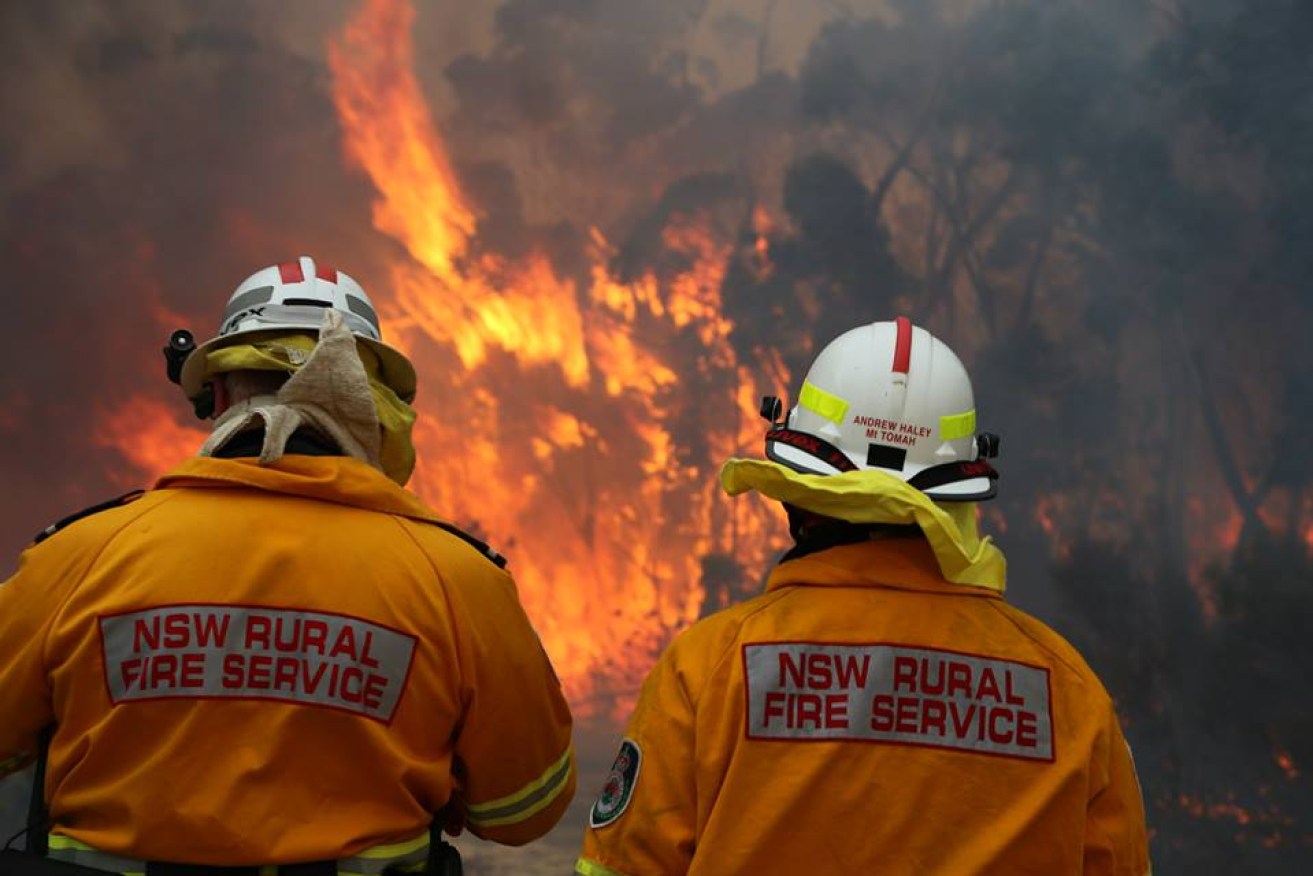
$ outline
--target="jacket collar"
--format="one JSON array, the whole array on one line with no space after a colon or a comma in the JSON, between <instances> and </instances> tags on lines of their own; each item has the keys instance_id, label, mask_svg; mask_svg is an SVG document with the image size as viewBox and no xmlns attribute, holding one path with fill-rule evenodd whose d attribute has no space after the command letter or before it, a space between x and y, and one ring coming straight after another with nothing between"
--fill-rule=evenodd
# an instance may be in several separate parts
<instances>
[{"instance_id":1,"label":"jacket collar","mask_svg":"<svg viewBox=\"0 0 1313 876\"><path fill-rule=\"evenodd\" d=\"M365 462L350 457L287 455L271 465L260 466L254 458L229 459L202 457L188 459L161 477L153 489L184 489L245 488L330 502L437 523L443 521L417 497Z\"/></svg>"},{"instance_id":2,"label":"jacket collar","mask_svg":"<svg viewBox=\"0 0 1313 876\"><path fill-rule=\"evenodd\" d=\"M935 554L927 540L920 538L884 538L859 543L837 546L780 563L770 574L766 587L767 592L789 586L838 586L879 587L989 598L1003 598L999 590L974 585L956 584L948 581L941 572Z\"/></svg>"}]
</instances>

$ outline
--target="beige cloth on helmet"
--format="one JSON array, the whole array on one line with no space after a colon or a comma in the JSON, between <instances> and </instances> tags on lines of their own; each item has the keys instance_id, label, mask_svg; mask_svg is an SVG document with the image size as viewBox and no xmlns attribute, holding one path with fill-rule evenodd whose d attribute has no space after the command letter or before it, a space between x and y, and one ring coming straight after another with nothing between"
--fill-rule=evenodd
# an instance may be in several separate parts
<instances>
[{"instance_id":1,"label":"beige cloth on helmet","mask_svg":"<svg viewBox=\"0 0 1313 876\"><path fill-rule=\"evenodd\" d=\"M234 404L217 418L211 434L202 447L200 455L211 456L237 434L255 427L263 420L264 440L259 459L260 465L268 465L282 458L288 441L298 428L309 426L334 441L345 454L383 470L381 456L383 435L368 375L357 351L356 341L337 311L326 308L318 342L300 367L296 369L275 395L256 396Z\"/></svg>"}]
</instances>

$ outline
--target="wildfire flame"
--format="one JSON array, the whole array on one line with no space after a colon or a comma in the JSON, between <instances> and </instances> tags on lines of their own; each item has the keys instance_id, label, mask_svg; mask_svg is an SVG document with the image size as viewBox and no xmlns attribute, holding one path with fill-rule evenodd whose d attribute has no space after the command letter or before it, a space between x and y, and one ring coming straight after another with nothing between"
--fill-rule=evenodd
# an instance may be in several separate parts
<instances>
[{"instance_id":1,"label":"wildfire flame","mask_svg":"<svg viewBox=\"0 0 1313 876\"><path fill-rule=\"evenodd\" d=\"M759 442L751 375L758 365L780 375L779 361L740 364L728 340L732 326L722 313L720 291L731 246L714 238L703 216L679 216L664 230L663 244L689 266L671 276L646 275L623 283L606 267L614 252L600 231L592 229L592 266L585 278L560 276L545 252L514 260L491 253L472 254L478 212L463 193L412 69L411 6L398 0L369 0L329 49L334 95L349 158L366 172L377 190L373 225L405 246L412 259L392 265L391 290L376 292L391 339L412 357L421 376L421 417L415 434L420 463L411 487L454 521L486 535L510 554L523 601L551 654L579 716L625 713L650 660L674 631L695 620L703 609L705 559L718 554L746 569L761 566L770 550L771 508L759 502L731 502L717 492L714 473L721 460Z\"/></svg>"},{"instance_id":2,"label":"wildfire flame","mask_svg":"<svg viewBox=\"0 0 1313 876\"><path fill-rule=\"evenodd\" d=\"M178 424L175 419L175 407L154 399L139 396L131 398L119 405L101 412L97 418L96 442L101 446L116 450L123 455L130 469L114 469L111 478L124 489L140 486L139 473L158 475L173 467L182 455L199 447L209 432Z\"/></svg>"}]
</instances>

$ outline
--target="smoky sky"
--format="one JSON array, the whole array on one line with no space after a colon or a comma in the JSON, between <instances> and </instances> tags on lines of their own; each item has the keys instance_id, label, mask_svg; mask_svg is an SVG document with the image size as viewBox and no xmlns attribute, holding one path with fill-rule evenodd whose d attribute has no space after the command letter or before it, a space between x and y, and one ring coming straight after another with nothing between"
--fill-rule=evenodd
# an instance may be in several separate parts
<instances>
[{"instance_id":1,"label":"smoky sky","mask_svg":"<svg viewBox=\"0 0 1313 876\"><path fill-rule=\"evenodd\" d=\"M762 374L762 392L793 392L818 344L859 323L906 313L948 341L973 371L982 426L1003 434L1001 497L983 518L1009 554L1011 597L1074 639L1128 711L1150 805L1163 824L1154 853L1182 865L1221 860L1245 872L1282 872L1310 845L1276 815L1245 827L1184 813L1169 801L1232 791L1260 812L1259 788L1289 815L1297 781L1272 764L1276 748L1311 768L1306 645L1280 618L1309 612L1306 533L1313 532L1313 466L1310 462L1313 236L1313 6L1296 0L1250 5L1238 0L1004 0L993 2L490 0L460 5L416 2L416 68L466 191L480 212L475 248L511 256L543 250L562 275L585 279L590 228L612 240L617 277L681 270L661 231L679 215L699 213L733 249L721 293L742 360L771 347L794 375L791 387ZM371 183L345 159L324 47L358 7L354 2L10 2L0 9L0 274L7 282L0 362L0 444L6 498L0 511L0 551L10 559L46 523L123 490L123 457L95 439L103 414L144 393L190 416L164 375L159 346L179 322L207 335L228 292L251 271L302 253L330 259L373 289L405 251L370 225ZM1248 728L1200 729L1231 692L1258 689ZM1217 670L1223 694L1197 677L1186 654Z\"/></svg>"}]
</instances>

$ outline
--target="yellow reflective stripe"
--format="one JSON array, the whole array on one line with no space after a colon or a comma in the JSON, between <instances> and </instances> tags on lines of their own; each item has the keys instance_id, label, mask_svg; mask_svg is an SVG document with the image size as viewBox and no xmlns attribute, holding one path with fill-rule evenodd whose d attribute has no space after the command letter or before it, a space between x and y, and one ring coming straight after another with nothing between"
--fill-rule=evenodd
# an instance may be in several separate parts
<instances>
[{"instance_id":1,"label":"yellow reflective stripe","mask_svg":"<svg viewBox=\"0 0 1313 876\"><path fill-rule=\"evenodd\" d=\"M427 832L411 840L390 844L375 846L357 853L354 857L369 858L399 857L421 849L427 848L429 840Z\"/></svg>"},{"instance_id":2,"label":"yellow reflective stripe","mask_svg":"<svg viewBox=\"0 0 1313 876\"><path fill-rule=\"evenodd\" d=\"M142 876L146 868L145 861L126 858L103 852L67 836L51 833L48 837L49 855L52 859L114 873L121 873L125 876Z\"/></svg>"},{"instance_id":3,"label":"yellow reflective stripe","mask_svg":"<svg viewBox=\"0 0 1313 876\"><path fill-rule=\"evenodd\" d=\"M848 402L804 380L799 399L799 404L819 415L835 423L842 423L848 408Z\"/></svg>"},{"instance_id":4,"label":"yellow reflective stripe","mask_svg":"<svg viewBox=\"0 0 1313 876\"><path fill-rule=\"evenodd\" d=\"M415 839L392 844L378 845L362 851L355 856L338 861L338 873L344 876L377 876L390 867L404 873L422 869L427 862L428 836L426 832ZM144 861L124 858L98 850L73 838L57 834L48 834L48 844L51 858L125 876L145 876L146 865ZM263 865L258 868L260 876L278 876L279 865Z\"/></svg>"},{"instance_id":5,"label":"yellow reflective stripe","mask_svg":"<svg viewBox=\"0 0 1313 876\"><path fill-rule=\"evenodd\" d=\"M517 823L543 810L553 802L566 785L572 770L572 750L568 745L565 753L540 776L513 794L489 802L477 804L467 804L466 810L469 823L482 827L489 827Z\"/></svg>"},{"instance_id":6,"label":"yellow reflective stripe","mask_svg":"<svg viewBox=\"0 0 1313 876\"><path fill-rule=\"evenodd\" d=\"M338 872L347 876L372 876L381 872L390 867L403 871L426 862L428 854L429 836L427 832L411 840L374 846L338 862Z\"/></svg>"},{"instance_id":7,"label":"yellow reflective stripe","mask_svg":"<svg viewBox=\"0 0 1313 876\"><path fill-rule=\"evenodd\" d=\"M625 876L627 875L585 858L580 857L575 864L575 873L584 876Z\"/></svg>"},{"instance_id":8,"label":"yellow reflective stripe","mask_svg":"<svg viewBox=\"0 0 1313 876\"><path fill-rule=\"evenodd\" d=\"M963 413L940 416L940 440L948 441L970 436L975 433L976 423L976 413L974 409Z\"/></svg>"}]
</instances>

